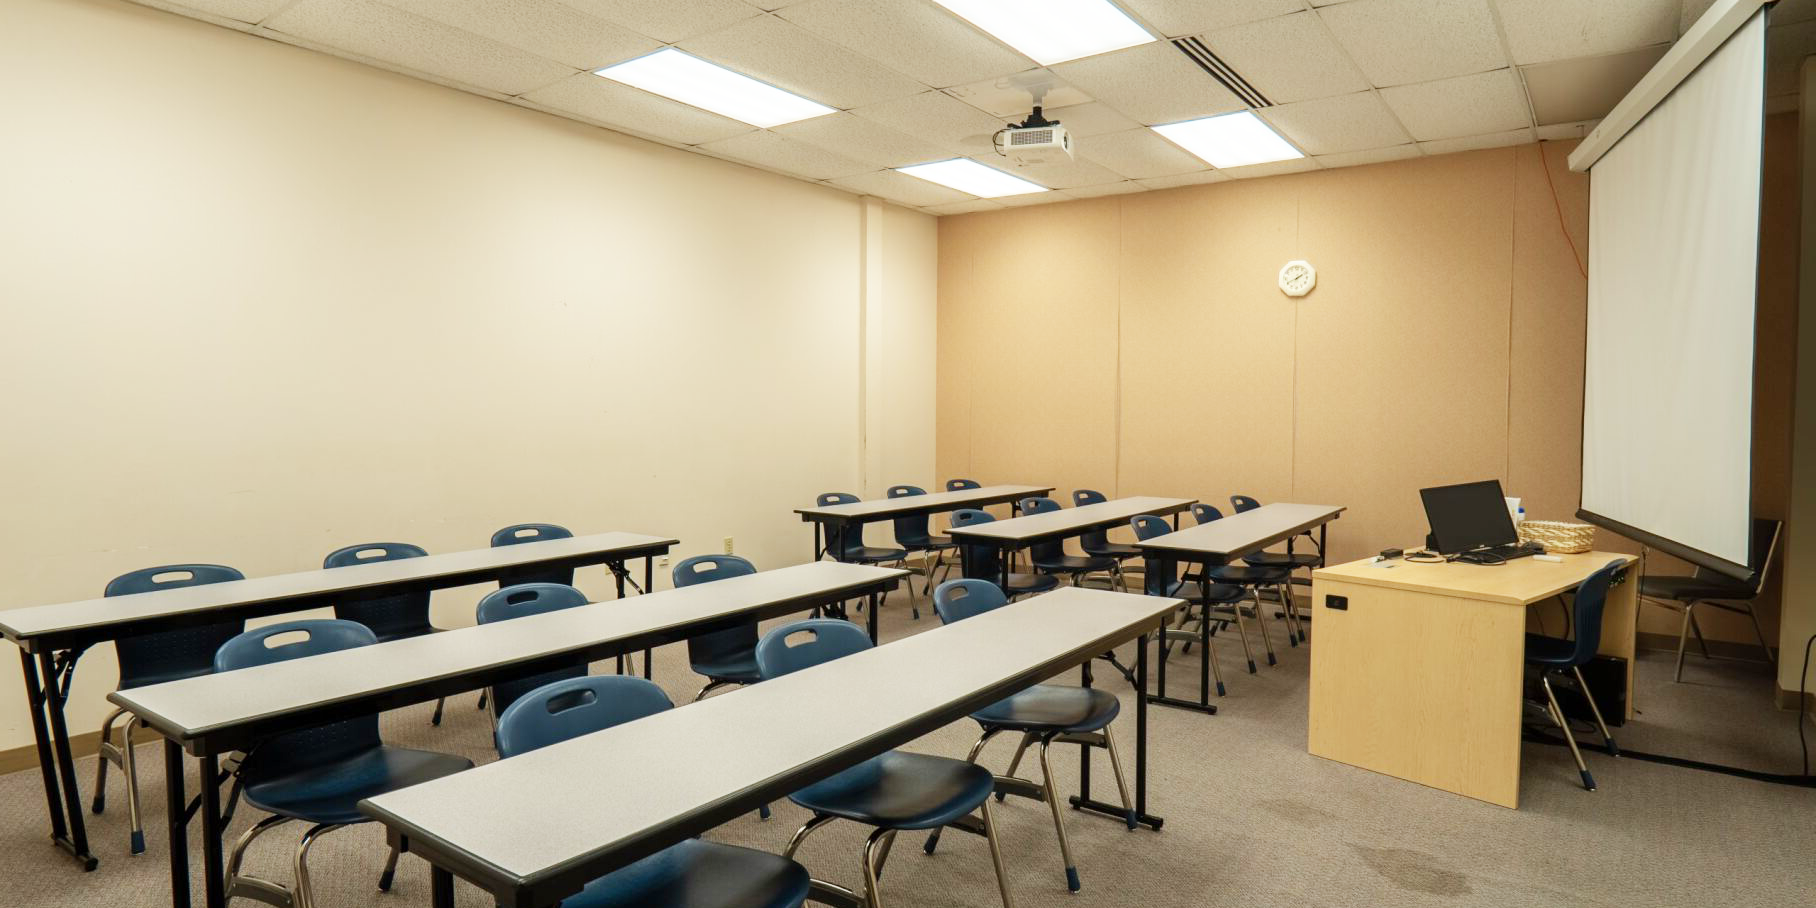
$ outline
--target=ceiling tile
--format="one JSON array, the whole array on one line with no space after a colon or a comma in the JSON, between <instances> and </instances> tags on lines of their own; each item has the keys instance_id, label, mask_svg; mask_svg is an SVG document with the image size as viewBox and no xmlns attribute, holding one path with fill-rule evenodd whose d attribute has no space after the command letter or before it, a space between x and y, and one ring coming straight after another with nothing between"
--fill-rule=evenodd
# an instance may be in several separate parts
<instances>
[{"instance_id":1,"label":"ceiling tile","mask_svg":"<svg viewBox=\"0 0 1816 908\"><path fill-rule=\"evenodd\" d=\"M1606 115L1667 51L1668 45L1661 44L1629 53L1571 59L1522 67L1521 72L1533 107L1534 117L1539 124L1571 122L1599 118Z\"/></svg>"},{"instance_id":2,"label":"ceiling tile","mask_svg":"<svg viewBox=\"0 0 1816 908\"><path fill-rule=\"evenodd\" d=\"M979 199L975 200L927 207L927 211L940 216L988 211L1000 210L1004 207L991 200Z\"/></svg>"},{"instance_id":3,"label":"ceiling tile","mask_svg":"<svg viewBox=\"0 0 1816 908\"><path fill-rule=\"evenodd\" d=\"M1119 174L1091 161L1079 158L1070 161L1036 164L1017 164L995 154L985 154L972 157L980 163L1021 177L1051 189L1068 189L1117 182L1123 179Z\"/></svg>"},{"instance_id":4,"label":"ceiling tile","mask_svg":"<svg viewBox=\"0 0 1816 908\"><path fill-rule=\"evenodd\" d=\"M1140 128L1093 137L1087 142L1080 142L1076 149L1079 155L1132 179L1144 179L1203 170L1204 163L1150 129Z\"/></svg>"},{"instance_id":5,"label":"ceiling tile","mask_svg":"<svg viewBox=\"0 0 1816 908\"><path fill-rule=\"evenodd\" d=\"M679 46L684 50L812 100L843 109L914 94L927 89L920 83L773 16L759 16L684 42Z\"/></svg>"},{"instance_id":6,"label":"ceiling tile","mask_svg":"<svg viewBox=\"0 0 1816 908\"><path fill-rule=\"evenodd\" d=\"M803 0L748 0L746 1L764 10L771 11L777 10L803 2Z\"/></svg>"},{"instance_id":7,"label":"ceiling tile","mask_svg":"<svg viewBox=\"0 0 1816 908\"><path fill-rule=\"evenodd\" d=\"M1515 64L1526 64L1616 53L1675 40L1682 9L1679 0L1601 0L1560 3L1555 0L1496 0L1504 33Z\"/></svg>"},{"instance_id":8,"label":"ceiling tile","mask_svg":"<svg viewBox=\"0 0 1816 908\"><path fill-rule=\"evenodd\" d=\"M352 54L501 94L515 95L558 81L575 73L575 69L502 43L369 0L301 0L266 22L266 28Z\"/></svg>"},{"instance_id":9,"label":"ceiling tile","mask_svg":"<svg viewBox=\"0 0 1816 908\"><path fill-rule=\"evenodd\" d=\"M1136 182L1144 189L1156 190L1226 181L1230 178L1220 171L1212 170L1156 178L1144 179Z\"/></svg>"},{"instance_id":10,"label":"ceiling tile","mask_svg":"<svg viewBox=\"0 0 1816 908\"><path fill-rule=\"evenodd\" d=\"M1004 125L1001 121L942 92L930 91L917 95L853 109L852 113L940 147L955 154L972 154L992 151L992 135Z\"/></svg>"},{"instance_id":11,"label":"ceiling tile","mask_svg":"<svg viewBox=\"0 0 1816 908\"><path fill-rule=\"evenodd\" d=\"M967 84L1028 69L1028 59L993 41L962 20L923 0L812 0L780 10L780 16L828 40L833 41L937 89Z\"/></svg>"},{"instance_id":12,"label":"ceiling tile","mask_svg":"<svg viewBox=\"0 0 1816 908\"><path fill-rule=\"evenodd\" d=\"M584 71L551 85L526 93L524 99L545 107L606 125L646 135L677 144L693 145L754 131L749 125L596 76Z\"/></svg>"},{"instance_id":13,"label":"ceiling tile","mask_svg":"<svg viewBox=\"0 0 1816 908\"><path fill-rule=\"evenodd\" d=\"M1315 158L1304 157L1295 159L1229 168L1220 168L1219 172L1233 179L1251 178L1301 172L1318 169L1320 165Z\"/></svg>"},{"instance_id":14,"label":"ceiling tile","mask_svg":"<svg viewBox=\"0 0 1816 908\"><path fill-rule=\"evenodd\" d=\"M1379 163L1421 156L1422 152L1416 144L1409 143L1390 147L1317 156L1318 163L1326 169Z\"/></svg>"},{"instance_id":15,"label":"ceiling tile","mask_svg":"<svg viewBox=\"0 0 1816 908\"><path fill-rule=\"evenodd\" d=\"M1103 102L1091 102L1044 111L1046 118L1060 122L1075 139L1134 128L1141 125Z\"/></svg>"},{"instance_id":16,"label":"ceiling tile","mask_svg":"<svg viewBox=\"0 0 1816 908\"><path fill-rule=\"evenodd\" d=\"M890 170L833 179L833 184L852 190L914 207L922 207L956 203L972 199L968 194Z\"/></svg>"},{"instance_id":17,"label":"ceiling tile","mask_svg":"<svg viewBox=\"0 0 1816 908\"><path fill-rule=\"evenodd\" d=\"M1419 143L1421 150L1428 155L1436 155L1531 143L1535 141L1534 132L1530 127L1520 129L1489 134L1455 138Z\"/></svg>"},{"instance_id":18,"label":"ceiling tile","mask_svg":"<svg viewBox=\"0 0 1816 908\"><path fill-rule=\"evenodd\" d=\"M873 165L853 160L807 143L790 140L768 130L758 130L699 146L715 155L814 180L826 180L874 171Z\"/></svg>"},{"instance_id":19,"label":"ceiling tile","mask_svg":"<svg viewBox=\"0 0 1816 908\"><path fill-rule=\"evenodd\" d=\"M806 142L852 159L890 168L942 159L951 156L942 147L917 139L875 122L846 112L842 112L776 127L774 131L790 139Z\"/></svg>"},{"instance_id":20,"label":"ceiling tile","mask_svg":"<svg viewBox=\"0 0 1816 908\"><path fill-rule=\"evenodd\" d=\"M993 199L1005 208L1020 207L1074 201L1071 197L1056 191L1029 193Z\"/></svg>"},{"instance_id":21,"label":"ceiling tile","mask_svg":"<svg viewBox=\"0 0 1816 908\"><path fill-rule=\"evenodd\" d=\"M1301 0L1121 0L1123 6L1169 38L1201 34L1210 30L1286 14L1305 9Z\"/></svg>"},{"instance_id":22,"label":"ceiling tile","mask_svg":"<svg viewBox=\"0 0 1816 908\"><path fill-rule=\"evenodd\" d=\"M1315 155L1363 150L1406 143L1411 139L1390 111L1374 92L1362 91L1353 94L1283 105L1258 111L1260 115L1304 152Z\"/></svg>"},{"instance_id":23,"label":"ceiling tile","mask_svg":"<svg viewBox=\"0 0 1816 908\"><path fill-rule=\"evenodd\" d=\"M1492 72L1384 89L1381 96L1416 140L1425 141L1486 134L1531 125L1524 94L1511 68Z\"/></svg>"},{"instance_id":24,"label":"ceiling tile","mask_svg":"<svg viewBox=\"0 0 1816 908\"><path fill-rule=\"evenodd\" d=\"M292 0L181 0L180 6L225 18L248 23L259 23L289 4Z\"/></svg>"},{"instance_id":25,"label":"ceiling tile","mask_svg":"<svg viewBox=\"0 0 1816 908\"><path fill-rule=\"evenodd\" d=\"M1253 87L1276 104L1351 93L1370 87L1313 12L1300 13L1214 31L1204 37L1215 53Z\"/></svg>"},{"instance_id":26,"label":"ceiling tile","mask_svg":"<svg viewBox=\"0 0 1816 908\"><path fill-rule=\"evenodd\" d=\"M1540 141L1552 141L1582 138L1599 123L1600 119L1595 119L1572 123L1540 125L1535 129L1535 136Z\"/></svg>"},{"instance_id":27,"label":"ceiling tile","mask_svg":"<svg viewBox=\"0 0 1816 908\"><path fill-rule=\"evenodd\" d=\"M1066 195L1076 198L1089 198L1120 194L1124 194L1143 191L1145 188L1140 182L1131 180L1123 180L1118 182L1086 187L1077 187L1064 190Z\"/></svg>"},{"instance_id":28,"label":"ceiling tile","mask_svg":"<svg viewBox=\"0 0 1816 908\"><path fill-rule=\"evenodd\" d=\"M1317 12L1373 85L1380 87L1420 82L1502 68L1508 66L1486 0L1353 0L1347 3L1321 8Z\"/></svg>"},{"instance_id":29,"label":"ceiling tile","mask_svg":"<svg viewBox=\"0 0 1816 908\"><path fill-rule=\"evenodd\" d=\"M1066 83L1046 69L1037 69L955 87L946 90L948 94L994 116L1019 122L1030 112L1036 92L1042 95L1042 106L1049 108L1087 103L1093 99L1077 88Z\"/></svg>"},{"instance_id":30,"label":"ceiling tile","mask_svg":"<svg viewBox=\"0 0 1816 908\"><path fill-rule=\"evenodd\" d=\"M671 0L559 0L567 5L589 14L633 29L665 43L674 43L727 26L735 22L762 14L757 8L740 0L688 0L682 3Z\"/></svg>"},{"instance_id":31,"label":"ceiling tile","mask_svg":"<svg viewBox=\"0 0 1816 908\"><path fill-rule=\"evenodd\" d=\"M1053 71L1095 98L1146 125L1158 125L1242 109L1243 103L1167 41L1055 65Z\"/></svg>"},{"instance_id":32,"label":"ceiling tile","mask_svg":"<svg viewBox=\"0 0 1816 908\"><path fill-rule=\"evenodd\" d=\"M387 4L579 69L591 70L653 51L661 44L635 31L587 15L554 0L500 0L477 4L466 0L384 0Z\"/></svg>"}]
</instances>

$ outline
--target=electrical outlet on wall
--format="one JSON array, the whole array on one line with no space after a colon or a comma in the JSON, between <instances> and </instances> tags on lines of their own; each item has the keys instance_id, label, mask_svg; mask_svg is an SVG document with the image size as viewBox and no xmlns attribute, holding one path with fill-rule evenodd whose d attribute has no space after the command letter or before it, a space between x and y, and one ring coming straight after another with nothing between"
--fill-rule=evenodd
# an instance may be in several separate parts
<instances>
[{"instance_id":1,"label":"electrical outlet on wall","mask_svg":"<svg viewBox=\"0 0 1816 908\"><path fill-rule=\"evenodd\" d=\"M730 555L734 553L734 540L732 536L724 537L724 554Z\"/></svg>"},{"instance_id":2,"label":"electrical outlet on wall","mask_svg":"<svg viewBox=\"0 0 1816 908\"><path fill-rule=\"evenodd\" d=\"M663 555L657 559L657 567L662 568L668 568L670 565L670 559L667 555Z\"/></svg>"}]
</instances>

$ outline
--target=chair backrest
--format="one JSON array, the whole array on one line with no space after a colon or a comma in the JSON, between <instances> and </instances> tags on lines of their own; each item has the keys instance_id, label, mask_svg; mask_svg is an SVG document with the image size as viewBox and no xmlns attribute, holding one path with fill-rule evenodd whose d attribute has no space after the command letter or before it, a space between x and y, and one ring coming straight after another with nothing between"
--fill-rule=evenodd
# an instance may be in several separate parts
<instances>
[{"instance_id":1,"label":"chair backrest","mask_svg":"<svg viewBox=\"0 0 1816 908\"><path fill-rule=\"evenodd\" d=\"M1177 576L1177 559L1146 555L1147 566L1144 572L1144 592L1150 595L1167 595ZM1147 540L1166 535L1174 531L1172 526L1164 517L1144 514L1131 518L1131 526L1139 540Z\"/></svg>"},{"instance_id":2,"label":"chair backrest","mask_svg":"<svg viewBox=\"0 0 1816 908\"><path fill-rule=\"evenodd\" d=\"M898 517L893 520L894 537L898 545L909 546L923 546L931 543L931 533L928 515L923 513ZM887 497L892 499L926 494L925 490L917 486L909 485L896 485L888 488Z\"/></svg>"},{"instance_id":3,"label":"chair backrest","mask_svg":"<svg viewBox=\"0 0 1816 908\"><path fill-rule=\"evenodd\" d=\"M754 620L734 627L689 638L687 642L690 663L703 665L751 652L758 639L758 626ZM757 573L755 567L747 559L734 555L707 554L687 558L675 566L672 573L674 585L679 588Z\"/></svg>"},{"instance_id":4,"label":"chair backrest","mask_svg":"<svg viewBox=\"0 0 1816 908\"><path fill-rule=\"evenodd\" d=\"M841 529L837 532L828 531L827 544L828 551L838 560L846 560L851 554L864 547L862 523L845 522L841 525ZM823 507L856 503L860 501L859 497L853 494L840 492L828 492L817 495L816 506Z\"/></svg>"},{"instance_id":5,"label":"chair backrest","mask_svg":"<svg viewBox=\"0 0 1816 908\"><path fill-rule=\"evenodd\" d=\"M993 581L999 577L995 549L988 545L965 542L961 537L958 541L961 559L961 573L968 578ZM995 517L986 511L979 509L966 508L953 511L950 516L950 526L960 528L994 521Z\"/></svg>"},{"instance_id":6,"label":"chair backrest","mask_svg":"<svg viewBox=\"0 0 1816 908\"><path fill-rule=\"evenodd\" d=\"M671 709L673 705L662 689L652 682L638 677L618 675L577 677L548 684L525 693L499 716L495 742L500 756L507 758Z\"/></svg>"},{"instance_id":7,"label":"chair backrest","mask_svg":"<svg viewBox=\"0 0 1816 908\"><path fill-rule=\"evenodd\" d=\"M1165 518L1157 515L1144 514L1131 518L1131 526L1139 540L1146 541L1173 532L1173 527Z\"/></svg>"},{"instance_id":8,"label":"chair backrest","mask_svg":"<svg viewBox=\"0 0 1816 908\"><path fill-rule=\"evenodd\" d=\"M504 527L493 533L490 540L491 548L516 544L572 537L573 533L565 527L546 523L525 523ZM574 570L570 568L546 568L531 567L514 569L501 574L499 584L501 588L530 583L549 583L572 585Z\"/></svg>"},{"instance_id":9,"label":"chair backrest","mask_svg":"<svg viewBox=\"0 0 1816 908\"><path fill-rule=\"evenodd\" d=\"M1062 509L1060 503L1051 498L1043 496L1026 497L1017 502L1022 515L1031 515L1058 511ZM1045 561L1065 556L1063 539L1053 539L1032 544L1029 548L1031 557L1036 561Z\"/></svg>"},{"instance_id":10,"label":"chair backrest","mask_svg":"<svg viewBox=\"0 0 1816 908\"><path fill-rule=\"evenodd\" d=\"M123 638L116 641L120 689L136 687L150 679L199 676L213 672L216 651L245 628L243 620L181 628ZM244 579L243 574L234 568L212 564L174 564L136 570L116 577L105 586L104 596L111 597Z\"/></svg>"},{"instance_id":11,"label":"chair backrest","mask_svg":"<svg viewBox=\"0 0 1816 908\"><path fill-rule=\"evenodd\" d=\"M1754 572L1752 581L1745 585L1752 595L1757 595L1766 583L1779 543L1783 525L1781 521L1767 518L1754 518L1752 522L1750 550L1748 565ZM1699 567L1694 570L1694 575L1700 578L1712 579L1722 582L1733 582L1730 576Z\"/></svg>"},{"instance_id":12,"label":"chair backrest","mask_svg":"<svg viewBox=\"0 0 1816 908\"><path fill-rule=\"evenodd\" d=\"M1018 503L1021 510L1024 514L1034 514L1052 512L1061 510L1061 505L1050 497L1040 496L1022 498Z\"/></svg>"},{"instance_id":13,"label":"chair backrest","mask_svg":"<svg viewBox=\"0 0 1816 908\"><path fill-rule=\"evenodd\" d=\"M1581 665L1593 659L1598 649L1603 620L1602 616L1610 586L1624 563L1617 558L1587 577L1579 585L1574 596L1573 618L1576 635L1572 664Z\"/></svg>"},{"instance_id":14,"label":"chair backrest","mask_svg":"<svg viewBox=\"0 0 1816 908\"><path fill-rule=\"evenodd\" d=\"M587 601L583 593L572 586L548 583L530 583L506 587L487 594L476 606L476 619L479 624L486 624L586 605ZM586 663L575 665L492 685L490 702L495 715L499 715L515 700L530 691L555 681L586 676Z\"/></svg>"},{"instance_id":15,"label":"chair backrest","mask_svg":"<svg viewBox=\"0 0 1816 908\"><path fill-rule=\"evenodd\" d=\"M976 489L981 488L981 484L973 479L951 479L946 482L946 489L949 491L956 491Z\"/></svg>"},{"instance_id":16,"label":"chair backrest","mask_svg":"<svg viewBox=\"0 0 1816 908\"><path fill-rule=\"evenodd\" d=\"M1259 508L1261 504L1258 500L1252 497L1243 495L1232 495L1230 498L1231 505L1236 513L1241 513Z\"/></svg>"},{"instance_id":17,"label":"chair backrest","mask_svg":"<svg viewBox=\"0 0 1816 908\"><path fill-rule=\"evenodd\" d=\"M1203 503L1193 504L1191 510L1195 521L1201 525L1220 519L1224 515L1214 506Z\"/></svg>"},{"instance_id":18,"label":"chair backrest","mask_svg":"<svg viewBox=\"0 0 1816 908\"><path fill-rule=\"evenodd\" d=\"M1109 544L1107 532L1101 528L1081 534L1081 546L1088 552L1101 549ZM1074 507L1080 507L1107 501L1107 497L1099 491L1087 489L1080 489L1073 492Z\"/></svg>"},{"instance_id":19,"label":"chair backrest","mask_svg":"<svg viewBox=\"0 0 1816 908\"><path fill-rule=\"evenodd\" d=\"M771 630L758 642L755 653L759 672L765 680L771 679L871 648L872 644L866 632L856 624L840 619L822 619L797 621Z\"/></svg>"},{"instance_id":20,"label":"chair backrest","mask_svg":"<svg viewBox=\"0 0 1816 908\"><path fill-rule=\"evenodd\" d=\"M956 579L943 582L936 588L932 597L935 610L943 625L978 615L1005 605L1007 600L1001 589L992 582L974 579Z\"/></svg>"},{"instance_id":21,"label":"chair backrest","mask_svg":"<svg viewBox=\"0 0 1816 908\"><path fill-rule=\"evenodd\" d=\"M429 615L431 592L425 591L374 597L351 596L334 604L336 618L358 622L369 628L382 640L427 634L432 630ZM331 552L324 558L323 567L330 569L360 564L420 557L427 555L423 548L411 544L392 542L377 542L344 547Z\"/></svg>"},{"instance_id":22,"label":"chair backrest","mask_svg":"<svg viewBox=\"0 0 1816 908\"><path fill-rule=\"evenodd\" d=\"M304 619L269 625L241 633L223 644L215 656L214 667L219 673L376 644L377 638L371 629L356 622L339 619ZM257 765L257 775L268 777L340 760L379 747L378 715L374 713L307 729L274 735L250 748L244 765Z\"/></svg>"}]
</instances>

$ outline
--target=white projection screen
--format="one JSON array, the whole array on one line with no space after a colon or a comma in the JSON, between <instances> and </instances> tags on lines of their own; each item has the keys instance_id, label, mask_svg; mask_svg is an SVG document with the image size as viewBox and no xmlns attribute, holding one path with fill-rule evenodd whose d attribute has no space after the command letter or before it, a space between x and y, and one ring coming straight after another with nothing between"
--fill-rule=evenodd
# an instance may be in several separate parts
<instances>
[{"instance_id":1,"label":"white projection screen","mask_svg":"<svg viewBox=\"0 0 1816 908\"><path fill-rule=\"evenodd\" d=\"M1714 570L1745 577L1749 551L1753 359L1761 180L1766 11L1761 8L1590 167L1591 191L1581 517Z\"/></svg>"}]
</instances>

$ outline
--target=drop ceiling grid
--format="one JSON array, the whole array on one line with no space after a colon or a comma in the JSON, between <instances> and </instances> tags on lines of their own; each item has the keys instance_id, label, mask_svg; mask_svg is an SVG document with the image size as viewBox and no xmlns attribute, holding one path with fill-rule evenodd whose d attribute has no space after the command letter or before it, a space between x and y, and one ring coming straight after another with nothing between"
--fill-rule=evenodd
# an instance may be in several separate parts
<instances>
[{"instance_id":1,"label":"drop ceiling grid","mask_svg":"<svg viewBox=\"0 0 1816 908\"><path fill-rule=\"evenodd\" d=\"M947 214L967 205L942 188L907 183L889 167L958 155L996 164L987 141L1028 76L1051 78L1056 120L1075 114L1080 151L1074 164L1027 168L1028 175L1055 188L1054 197L1082 197L1328 166L1344 166L1581 133L1584 123L1539 125L1521 66L1630 53L1677 38L1709 0L1302 0L1118 0L1123 9L1160 39L1153 43L1043 68L928 0L272 0L137 0L148 5L673 146L928 211ZM828 118L763 130L593 76L590 71L664 47L677 47L840 109ZM1261 114L1311 157L1287 164L1220 173L1144 127L1240 109L1243 103L1191 63L1166 38L1198 36L1276 105ZM1031 204L1032 198L993 202L993 206Z\"/></svg>"}]
</instances>

